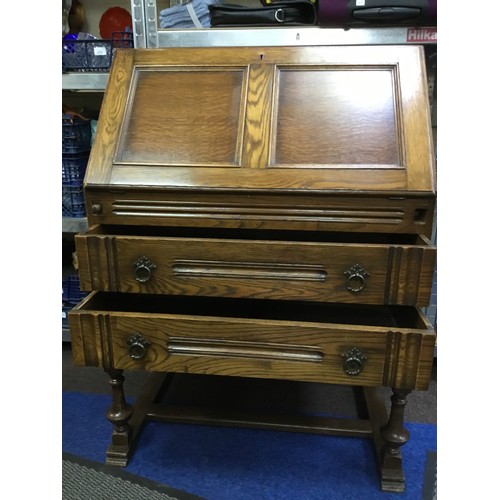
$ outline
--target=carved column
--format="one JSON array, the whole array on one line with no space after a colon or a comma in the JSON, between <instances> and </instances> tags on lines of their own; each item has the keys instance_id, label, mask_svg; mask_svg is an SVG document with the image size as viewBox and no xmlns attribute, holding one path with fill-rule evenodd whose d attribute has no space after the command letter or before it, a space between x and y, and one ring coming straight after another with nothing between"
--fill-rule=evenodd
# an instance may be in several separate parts
<instances>
[{"instance_id":1,"label":"carved column","mask_svg":"<svg viewBox=\"0 0 500 500\"><path fill-rule=\"evenodd\" d=\"M391 398L391 409L389 418L387 424L380 428L380 434L384 442L381 459L382 487L388 491L398 491L400 492L404 490L404 478L400 448L408 441L410 436L408 431L404 426L404 411L407 401L407 396L412 390L393 388L393 394Z\"/></svg>"},{"instance_id":2,"label":"carved column","mask_svg":"<svg viewBox=\"0 0 500 500\"><path fill-rule=\"evenodd\" d=\"M107 418L113 425L112 441L107 453L107 463L113 463L117 465L125 465L129 450L131 439L131 428L128 422L133 414L133 406L126 403L123 387L124 378L122 370L110 368L106 370L110 377L110 383L112 394L112 404L106 414Z\"/></svg>"}]
</instances>

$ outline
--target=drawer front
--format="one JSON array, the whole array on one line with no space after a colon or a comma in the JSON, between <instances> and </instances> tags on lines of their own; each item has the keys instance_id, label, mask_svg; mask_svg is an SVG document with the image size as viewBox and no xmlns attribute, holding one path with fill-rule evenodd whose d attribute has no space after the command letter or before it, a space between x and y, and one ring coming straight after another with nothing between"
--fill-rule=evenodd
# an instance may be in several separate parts
<instances>
[{"instance_id":1,"label":"drawer front","mask_svg":"<svg viewBox=\"0 0 500 500\"><path fill-rule=\"evenodd\" d=\"M423 234L430 238L432 234L433 216L435 209L435 196L374 196L364 197L355 191L352 195L334 196L330 193L304 192L284 195L268 193L256 196L253 192L227 191L186 191L156 190L152 192L139 192L131 190L107 191L87 186L86 191L87 207L92 207L88 214L90 224L104 225L108 224L133 225L138 227L151 226L275 230L337 231L412 234ZM310 172L307 177L310 182Z\"/></svg>"},{"instance_id":2,"label":"drawer front","mask_svg":"<svg viewBox=\"0 0 500 500\"><path fill-rule=\"evenodd\" d=\"M252 240L96 235L89 235L76 237L81 287L86 290L115 291L137 293L289 300L305 300L347 303L427 305L430 298L436 250L425 245L401 245Z\"/></svg>"},{"instance_id":3,"label":"drawer front","mask_svg":"<svg viewBox=\"0 0 500 500\"><path fill-rule=\"evenodd\" d=\"M136 369L153 371L267 378L366 386L393 386L415 389L426 389L431 375L435 335L430 325L422 323L420 328L406 328L265 319L212 316L191 316L184 314L169 314L84 310L76 308L69 314L74 360L76 365L111 366L120 369Z\"/></svg>"}]
</instances>

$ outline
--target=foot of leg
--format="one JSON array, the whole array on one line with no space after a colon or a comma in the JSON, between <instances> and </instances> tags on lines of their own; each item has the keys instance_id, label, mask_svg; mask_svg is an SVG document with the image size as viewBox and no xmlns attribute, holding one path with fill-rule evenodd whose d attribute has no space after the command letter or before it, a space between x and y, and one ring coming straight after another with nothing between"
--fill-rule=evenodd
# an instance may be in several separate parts
<instances>
[{"instance_id":1,"label":"foot of leg","mask_svg":"<svg viewBox=\"0 0 500 500\"><path fill-rule=\"evenodd\" d=\"M133 407L126 402L124 394L123 385L124 379L123 374L123 370L109 369L107 371L110 377L110 383L112 395L112 404L106 414L107 419L113 424L113 430L111 444L108 449L106 463L125 466L127 463L130 449L131 437L131 427L128 423L133 413Z\"/></svg>"},{"instance_id":2,"label":"foot of leg","mask_svg":"<svg viewBox=\"0 0 500 500\"><path fill-rule=\"evenodd\" d=\"M411 390L393 389L393 394L391 398L391 409L389 418L387 424L381 427L380 434L384 442L384 444L381 455L381 475L382 489L385 491L395 491L400 492L404 491L405 481L402 464L402 457L400 449L409 439L409 433L404 426L404 412L407 401L407 396Z\"/></svg>"}]
</instances>

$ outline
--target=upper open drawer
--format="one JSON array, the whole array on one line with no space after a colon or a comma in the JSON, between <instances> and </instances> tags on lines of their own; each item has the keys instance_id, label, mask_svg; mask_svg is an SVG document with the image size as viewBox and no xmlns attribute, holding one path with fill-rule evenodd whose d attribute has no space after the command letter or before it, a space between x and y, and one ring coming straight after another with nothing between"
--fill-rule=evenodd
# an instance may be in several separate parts
<instances>
[{"instance_id":1,"label":"upper open drawer","mask_svg":"<svg viewBox=\"0 0 500 500\"><path fill-rule=\"evenodd\" d=\"M323 47L252 47L141 49L117 51L111 71L86 176L86 186L122 189L131 194L137 189L206 190L210 188L225 192L326 192L430 196L434 195L434 168L423 50L415 46L327 46Z\"/></svg>"},{"instance_id":2,"label":"upper open drawer","mask_svg":"<svg viewBox=\"0 0 500 500\"><path fill-rule=\"evenodd\" d=\"M118 226L94 226L86 233L75 237L81 289L129 293L316 301L372 304L429 305L435 263L436 251L427 238L416 235L349 233L318 233L303 231L270 232L262 230L198 230L182 228L142 228Z\"/></svg>"}]
</instances>

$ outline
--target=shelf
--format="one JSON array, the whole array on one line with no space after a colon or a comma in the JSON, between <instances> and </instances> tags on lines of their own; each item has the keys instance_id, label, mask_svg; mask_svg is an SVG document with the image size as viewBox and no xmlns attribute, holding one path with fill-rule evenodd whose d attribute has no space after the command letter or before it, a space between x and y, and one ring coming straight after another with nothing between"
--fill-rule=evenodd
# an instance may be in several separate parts
<instances>
[{"instance_id":1,"label":"shelf","mask_svg":"<svg viewBox=\"0 0 500 500\"><path fill-rule=\"evenodd\" d=\"M150 31L148 36L150 47L190 47L233 46L331 45L423 44L437 44L437 28L353 28L346 30L338 28L323 28L315 27L298 27L268 28L264 27L232 28L178 29ZM109 76L109 72L73 72L62 74L62 89L77 91L105 91Z\"/></svg>"},{"instance_id":2,"label":"shelf","mask_svg":"<svg viewBox=\"0 0 500 500\"><path fill-rule=\"evenodd\" d=\"M62 232L73 233L85 232L88 228L88 223L86 218L66 218L62 217Z\"/></svg>"},{"instance_id":3,"label":"shelf","mask_svg":"<svg viewBox=\"0 0 500 500\"><path fill-rule=\"evenodd\" d=\"M240 46L325 45L365 45L394 44L437 44L437 27L425 27L411 28L407 27L395 28L352 28L347 30L339 28L320 28L316 26L310 27L286 27L280 28L274 27L222 28L182 29L150 30L148 34L148 47L185 47Z\"/></svg>"},{"instance_id":4,"label":"shelf","mask_svg":"<svg viewBox=\"0 0 500 500\"><path fill-rule=\"evenodd\" d=\"M68 328L62 328L62 341L65 342L71 342L71 338L70 331Z\"/></svg>"},{"instance_id":5,"label":"shelf","mask_svg":"<svg viewBox=\"0 0 500 500\"><path fill-rule=\"evenodd\" d=\"M62 74L62 90L87 91L104 91L106 87L109 75L108 72L97 73L87 72L74 72L72 73L66 73Z\"/></svg>"}]
</instances>

